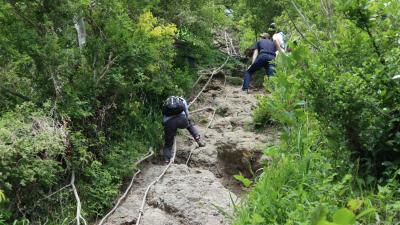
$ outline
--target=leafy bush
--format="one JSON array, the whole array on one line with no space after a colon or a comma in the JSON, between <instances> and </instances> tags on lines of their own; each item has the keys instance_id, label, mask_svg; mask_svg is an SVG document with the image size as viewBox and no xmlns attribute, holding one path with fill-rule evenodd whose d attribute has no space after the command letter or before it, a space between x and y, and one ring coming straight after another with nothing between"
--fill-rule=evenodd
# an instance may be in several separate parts
<instances>
[{"instance_id":1,"label":"leafy bush","mask_svg":"<svg viewBox=\"0 0 400 225\"><path fill-rule=\"evenodd\" d=\"M258 113L268 113L269 118L282 126L281 144L267 148L265 154L273 159L273 164L265 167L263 173L258 179L255 187L249 194L242 205L235 209L235 219L233 224L335 224L355 224L355 220L366 225L381 221L391 224L399 222L400 216L395 208L399 203L396 191L400 185L395 178L388 181L385 186L386 194L380 187L378 193L366 187L363 180L358 177L357 164L350 164L350 154L346 151L338 151L334 149L334 145L326 139L324 130L309 106L303 99L301 80L294 74L286 73L284 69L278 71L277 75L266 83L268 87L274 90L271 95L261 96L260 101L267 104L258 104ZM290 63L296 61L296 52L292 58L281 58L279 65L285 68L291 68ZM389 209L382 210L381 205L390 205Z\"/></svg>"},{"instance_id":2,"label":"leafy bush","mask_svg":"<svg viewBox=\"0 0 400 225\"><path fill-rule=\"evenodd\" d=\"M7 208L7 216L0 219L8 223L25 218L36 224L62 224L74 219L75 200L69 188L61 189L68 184L73 170L76 177L76 185L82 201L82 213L88 220L100 217L112 204L124 179L132 170L133 162L151 146L159 147L162 143L160 106L167 95L183 95L188 92L198 67L220 62L224 56L214 49L212 43L212 32L217 26L230 24L223 12L223 5L211 0L170 2L154 0L146 1L47 1L39 3L34 1L0 1L0 107L0 135L5 144L1 151L5 158L0 164L1 182L0 190L4 191L8 200L2 203L1 208ZM33 139L29 131L29 124L48 124L53 120L63 126L45 125L69 130L59 143L57 135L40 131ZM14 147L25 151L8 150L14 133L18 134L18 144ZM79 42L77 33L86 35L85 43ZM20 106L26 102L32 102L33 106ZM32 194L27 190L32 187Z\"/></svg>"},{"instance_id":3,"label":"leafy bush","mask_svg":"<svg viewBox=\"0 0 400 225\"><path fill-rule=\"evenodd\" d=\"M0 183L1 188L9 199L15 199L17 202L10 202L11 205L17 204L21 207L21 201L25 204L30 204L45 191L50 189L56 185L62 178L62 160L66 155L66 130L56 122L44 114L43 111L35 109L32 105L25 104L18 107L15 112L9 112L1 116L0 121L0 172L1 176Z\"/></svg>"}]
</instances>

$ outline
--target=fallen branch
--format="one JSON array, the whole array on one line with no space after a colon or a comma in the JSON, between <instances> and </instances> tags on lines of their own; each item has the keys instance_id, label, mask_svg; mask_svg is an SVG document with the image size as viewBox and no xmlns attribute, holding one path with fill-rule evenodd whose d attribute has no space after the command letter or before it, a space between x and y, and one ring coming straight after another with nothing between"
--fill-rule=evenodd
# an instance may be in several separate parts
<instances>
[{"instance_id":1,"label":"fallen branch","mask_svg":"<svg viewBox=\"0 0 400 225\"><path fill-rule=\"evenodd\" d=\"M37 202L42 201L42 200L47 199L56 194L67 188L71 186L71 184L69 184L65 186L56 191L45 197L38 200Z\"/></svg>"},{"instance_id":2,"label":"fallen branch","mask_svg":"<svg viewBox=\"0 0 400 225\"><path fill-rule=\"evenodd\" d=\"M125 199L131 189L133 185L133 182L136 177L141 171L140 169L137 169L132 178L129 185L122 196L120 197L115 205L101 220L98 225L102 225L108 218L111 214L115 212L115 211L119 206L121 202ZM136 167L144 161L150 157L154 154L154 152L151 147L149 150L149 153L145 156L143 157L135 163L135 167Z\"/></svg>"},{"instance_id":3,"label":"fallen branch","mask_svg":"<svg viewBox=\"0 0 400 225\"><path fill-rule=\"evenodd\" d=\"M287 7L284 7L285 11L287 14L289 19L292 23L296 31L299 33L303 40L304 40L316 49L319 50L320 48L306 38L305 36L299 29L294 21L294 20L291 16L289 12L286 8Z\"/></svg>"}]
</instances>

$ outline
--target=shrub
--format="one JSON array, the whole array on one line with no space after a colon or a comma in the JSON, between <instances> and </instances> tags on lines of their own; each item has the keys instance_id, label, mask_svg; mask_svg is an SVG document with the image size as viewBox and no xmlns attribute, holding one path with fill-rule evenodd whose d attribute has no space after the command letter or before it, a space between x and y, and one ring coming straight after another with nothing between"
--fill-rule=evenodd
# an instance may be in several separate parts
<instances>
[{"instance_id":1,"label":"shrub","mask_svg":"<svg viewBox=\"0 0 400 225\"><path fill-rule=\"evenodd\" d=\"M63 167L62 160L65 156L67 147L66 142L66 130L52 119L47 116L41 111L29 104L20 105L14 112L9 112L1 116L0 121L0 172L1 176L0 183L1 188L9 199L15 199L7 204L18 204L18 207L23 207L27 204L31 204L37 197L42 195L43 191L49 190L58 184L62 178Z\"/></svg>"}]
</instances>

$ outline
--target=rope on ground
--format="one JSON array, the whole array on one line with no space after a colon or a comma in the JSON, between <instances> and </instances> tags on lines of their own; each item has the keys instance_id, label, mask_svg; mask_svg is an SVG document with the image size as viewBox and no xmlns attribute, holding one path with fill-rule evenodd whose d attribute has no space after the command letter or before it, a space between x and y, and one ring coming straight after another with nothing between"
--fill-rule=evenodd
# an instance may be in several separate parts
<instances>
[{"instance_id":1,"label":"rope on ground","mask_svg":"<svg viewBox=\"0 0 400 225\"><path fill-rule=\"evenodd\" d=\"M141 171L140 169L137 169L135 173L134 173L129 185L122 196L120 197L115 205L101 220L98 225L102 225L109 217L112 213L114 213L121 203L126 197L131 189L133 185L134 180L136 177ZM135 166L136 167L144 161L153 156L154 152L150 146L148 153L140 159L134 164Z\"/></svg>"},{"instance_id":2,"label":"rope on ground","mask_svg":"<svg viewBox=\"0 0 400 225\"><path fill-rule=\"evenodd\" d=\"M206 135L208 130L212 123L215 117L216 111L218 109L214 108L213 109L213 113L209 122L206 127L204 134L204 136ZM195 147L191 149L188 157L186 161L186 165L188 165L189 162L194 150L198 147L196 145ZM224 75L224 79L223 90L227 89L226 88L226 81L227 83L226 75ZM227 97L227 93L226 92L224 101L226 101ZM203 108L205 109L212 108L210 107L206 107L208 108ZM201 110L203 110L202 108Z\"/></svg>"},{"instance_id":3,"label":"rope on ground","mask_svg":"<svg viewBox=\"0 0 400 225\"><path fill-rule=\"evenodd\" d=\"M136 222L136 225L139 225L142 217L144 213L144 209L148 193L151 187L157 183L165 174L169 168L173 163L175 159L176 153L176 138L174 141L174 152L172 157L170 161L163 171L154 181L150 183L146 190L145 194L144 194L141 206L139 210L139 215Z\"/></svg>"},{"instance_id":4,"label":"rope on ground","mask_svg":"<svg viewBox=\"0 0 400 225\"><path fill-rule=\"evenodd\" d=\"M213 71L210 77L206 83L197 95L188 105L189 108L198 98L203 92L206 88L212 79L214 75L218 72L225 66L228 61L230 57L231 56L227 56L226 60L224 62L221 66L214 70Z\"/></svg>"},{"instance_id":5,"label":"rope on ground","mask_svg":"<svg viewBox=\"0 0 400 225\"><path fill-rule=\"evenodd\" d=\"M81 203L77 190L75 186L75 173L76 172L72 171L71 180L70 184L71 184L74 194L77 204L76 215L76 219L77 225L80 225L81 218L85 225L87 225L87 223L85 219L81 216Z\"/></svg>"},{"instance_id":6,"label":"rope on ground","mask_svg":"<svg viewBox=\"0 0 400 225\"><path fill-rule=\"evenodd\" d=\"M153 181L149 184L144 194L141 206L139 210L139 215L136 221L136 225L139 225L142 217L144 213L144 208L145 206L148 193L151 187L154 185L162 178L173 163L175 159L176 153L176 138L174 141L174 152L172 157L170 161L166 167L160 175ZM219 67L216 69L214 69L210 77L204 86L198 94L188 105L189 108L198 98L208 85L212 79L214 75L218 72L225 66L229 59L229 55L224 63ZM205 108L198 111L203 111L207 109ZM215 115L216 110L214 108L214 112L213 115Z\"/></svg>"},{"instance_id":7,"label":"rope on ground","mask_svg":"<svg viewBox=\"0 0 400 225\"><path fill-rule=\"evenodd\" d=\"M153 181L149 184L145 192L143 197L141 206L139 210L139 215L136 221L136 225L140 225L140 223L141 219L144 214L144 209L146 202L147 196L151 187L154 185L162 178L173 163L175 159L177 150L176 142L176 138L174 141L174 150L173 155L170 161L161 174ZM211 75L204 86L203 87L193 100L188 104L189 108L199 97L210 83L214 75L218 72L225 66L228 61L230 57L230 55L228 55L226 59L222 65L216 69L213 70ZM216 113L216 109L214 109L213 115L207 127L209 127L211 124ZM225 80L224 83L224 88L226 85L226 76L224 75ZM202 74L199 79L196 82L196 84L200 81ZM198 111L203 111L206 109L202 109Z\"/></svg>"},{"instance_id":8,"label":"rope on ground","mask_svg":"<svg viewBox=\"0 0 400 225\"><path fill-rule=\"evenodd\" d=\"M200 112L208 110L214 110L214 107L207 107L203 108L196 110L190 112L190 114L194 114Z\"/></svg>"},{"instance_id":9,"label":"rope on ground","mask_svg":"<svg viewBox=\"0 0 400 225\"><path fill-rule=\"evenodd\" d=\"M228 49L228 55L224 63L219 67L215 70L214 69L209 79L202 89L198 94L195 99L191 102L190 101L189 107L193 104L205 89L207 87L214 75L216 73L222 69L225 66L229 59L231 55L231 51L229 50L229 46L228 39L230 39L231 46L235 52L236 55L236 52L232 43L232 40L227 34L225 30L225 39L226 45ZM206 135L208 130L212 123L215 117L216 112L216 108L213 108L213 113L209 123L208 124L205 130L204 136L205 135ZM188 165L189 162L194 150L198 147L196 145L195 147L191 149L188 157L186 161L186 165ZM226 86L227 78L226 80L226 76L224 73L224 81L223 90L225 90ZM203 111L206 109L212 108L210 107L209 107L201 109L193 111L195 112L199 111ZM225 96L225 102L227 98L227 93Z\"/></svg>"}]
</instances>

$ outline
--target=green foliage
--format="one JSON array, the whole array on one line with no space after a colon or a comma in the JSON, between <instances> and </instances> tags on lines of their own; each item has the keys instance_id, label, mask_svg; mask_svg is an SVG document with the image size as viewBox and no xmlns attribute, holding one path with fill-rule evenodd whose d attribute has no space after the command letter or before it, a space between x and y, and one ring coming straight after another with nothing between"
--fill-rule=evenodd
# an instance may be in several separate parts
<instances>
[{"instance_id":1,"label":"green foliage","mask_svg":"<svg viewBox=\"0 0 400 225\"><path fill-rule=\"evenodd\" d=\"M267 32L270 25L273 21L275 17L281 15L284 8L283 2L281 2L270 0L261 1L245 0L238 0L232 5L235 24L235 27L237 31L237 39L239 40L241 50L244 50L254 45L256 40L261 33Z\"/></svg>"},{"instance_id":2,"label":"green foliage","mask_svg":"<svg viewBox=\"0 0 400 225\"><path fill-rule=\"evenodd\" d=\"M266 154L273 158L273 165L265 167L256 185L241 208L236 210L234 224L260 224L257 220L261 217L265 224L397 224L400 220L398 212L398 169L399 161L398 122L400 87L392 77L399 73L399 62L392 59L400 57L395 27L388 24L399 24L398 14L400 5L397 1L352 1L340 2L284 1L288 6L282 16L274 19L281 24L290 20L285 29L291 31L289 36L298 41L293 52L287 57L281 55L277 59L277 75L265 82L266 91L272 93L258 98L259 104L254 114L254 122L260 126L265 126L272 122L282 127L281 143L266 150ZM315 13L322 9L322 16Z\"/></svg>"},{"instance_id":3,"label":"green foliage","mask_svg":"<svg viewBox=\"0 0 400 225\"><path fill-rule=\"evenodd\" d=\"M0 185L2 189L2 195L4 196L3 189L9 199L15 199L26 204L33 204L33 201L45 191L54 186L61 181L63 169L61 159L66 156L66 130L52 119L47 116L41 111L29 104L23 104L14 111L3 114L0 119L0 168L1 174ZM0 205L0 212L5 214L4 210ZM5 209L8 201L5 201L6 204L1 204Z\"/></svg>"},{"instance_id":4,"label":"green foliage","mask_svg":"<svg viewBox=\"0 0 400 225\"><path fill-rule=\"evenodd\" d=\"M32 185L39 186L43 185L47 186L55 183L58 179L57 175L60 171L60 163L56 161L56 157L64 157L64 152L66 147L64 143L66 134L62 127L57 127L53 121L47 117L41 112L34 112L28 106L24 106L18 107L16 112L7 113L2 116L0 122L0 143L2 180L4 186L9 190L16 186L32 188Z\"/></svg>"},{"instance_id":5,"label":"green foliage","mask_svg":"<svg viewBox=\"0 0 400 225\"><path fill-rule=\"evenodd\" d=\"M252 181L243 176L244 175L240 173L238 174L233 176L236 180L240 181L244 186L245 187L249 187L252 183Z\"/></svg>"},{"instance_id":6,"label":"green foliage","mask_svg":"<svg viewBox=\"0 0 400 225\"><path fill-rule=\"evenodd\" d=\"M6 200L6 198L3 190L0 190L0 202L2 202Z\"/></svg>"},{"instance_id":7,"label":"green foliage","mask_svg":"<svg viewBox=\"0 0 400 225\"><path fill-rule=\"evenodd\" d=\"M110 208L122 185L124 176L130 176L135 160L151 146L158 147L162 144L160 107L164 98L170 94L183 95L188 91L199 66L219 63L224 56L212 48L212 32L216 27L228 25L232 22L223 13L224 7L217 1L210 0L173 2L160 0L144 1L123 1L119 0L105 1L12 1L0 0L0 139L3 144L0 167L0 188L9 199L1 203L0 210L4 223L12 223L15 219L21 223L25 216L31 223L63 224L73 219L75 203L73 195L68 188L58 190L68 184L72 170L76 175L76 186L81 197L83 215L88 219L102 216L105 210ZM30 134L30 126L37 123L65 132L61 138L48 130ZM86 33L86 42L79 47L76 25L80 20ZM23 102L32 102L26 106ZM19 199L17 205L14 199Z\"/></svg>"},{"instance_id":8,"label":"green foliage","mask_svg":"<svg viewBox=\"0 0 400 225\"><path fill-rule=\"evenodd\" d=\"M244 204L235 211L235 224L354 224L354 220L364 224L371 224L376 223L376 218L391 224L399 221L398 214L392 207L398 204L398 197L392 197L399 185L395 179L389 180L386 186L388 191L383 198L377 193L363 186L363 180L357 177L357 165L350 163L350 154L344 149L337 151L335 147L325 136L325 130L317 120L318 116L312 111L308 102L304 100L307 96L302 90L304 86L300 85L302 80L291 70L296 66L300 56L304 55L304 49L300 49L288 58L284 57L278 59L279 70L274 78L266 81L266 85L269 90L273 90L271 94L259 98L265 104L259 104L257 111L261 114L266 113L270 119L281 125L283 129L280 144L269 148L265 151L266 155L273 158L272 164L265 167L254 188L249 194ZM382 210L381 204L389 204L392 208ZM348 206L345 208L339 206Z\"/></svg>"}]
</instances>

